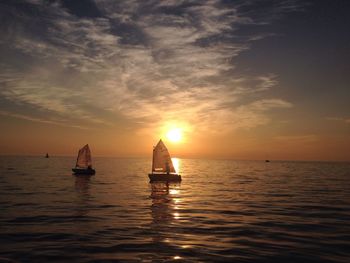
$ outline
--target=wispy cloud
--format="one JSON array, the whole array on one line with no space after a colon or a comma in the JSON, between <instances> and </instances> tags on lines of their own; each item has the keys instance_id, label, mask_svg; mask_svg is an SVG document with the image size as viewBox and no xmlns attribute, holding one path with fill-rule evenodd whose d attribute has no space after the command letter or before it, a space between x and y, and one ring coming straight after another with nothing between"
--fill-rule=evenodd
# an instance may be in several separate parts
<instances>
[{"instance_id":1,"label":"wispy cloud","mask_svg":"<svg viewBox=\"0 0 350 263\"><path fill-rule=\"evenodd\" d=\"M274 139L279 142L287 143L292 145L296 145L313 143L318 142L320 139L318 135L312 134L305 134L303 135L290 135L276 136Z\"/></svg>"},{"instance_id":2,"label":"wispy cloud","mask_svg":"<svg viewBox=\"0 0 350 263\"><path fill-rule=\"evenodd\" d=\"M47 118L44 119L27 115L14 113L12 112L8 112L0 110L0 115L7 117L11 117L25 120L35 122L49 124L67 127L69 127L81 129L88 129L88 127L86 127L79 125L70 124L66 122L63 120L51 120Z\"/></svg>"},{"instance_id":3,"label":"wispy cloud","mask_svg":"<svg viewBox=\"0 0 350 263\"><path fill-rule=\"evenodd\" d=\"M2 27L2 31L11 32L2 42L2 50L20 53L15 56L9 54L6 58L9 63L1 65L0 84L1 82L0 97L19 105L17 111L24 104L46 112L50 116L74 118L109 125L114 125L108 114L119 114L134 122L156 126L167 120L182 121L194 124L200 129L222 130L222 125L233 129L242 128L252 128L269 122L268 110L274 108L290 108L292 104L280 98L268 98L266 92L278 85L278 76L270 72L260 76L245 76L237 73L235 58L244 51L250 50L251 42L268 36L268 34L255 33L242 37L236 30L245 25L256 25L267 24L277 17L287 12L294 11L300 6L294 1L283 1L273 5L270 11L273 17L262 16L252 10L257 1L248 1L243 4L225 4L217 0L199 1L115 1L97 0L95 4L97 17L84 16L58 1L51 3L30 0L25 5L3 4L1 7L9 22ZM25 114L16 112L12 116L35 121L45 121L30 116L30 112ZM24 65L17 66L19 58Z\"/></svg>"},{"instance_id":4,"label":"wispy cloud","mask_svg":"<svg viewBox=\"0 0 350 263\"><path fill-rule=\"evenodd\" d=\"M350 124L350 118L338 117L326 117L326 120L333 121L341 122L345 123Z\"/></svg>"}]
</instances>

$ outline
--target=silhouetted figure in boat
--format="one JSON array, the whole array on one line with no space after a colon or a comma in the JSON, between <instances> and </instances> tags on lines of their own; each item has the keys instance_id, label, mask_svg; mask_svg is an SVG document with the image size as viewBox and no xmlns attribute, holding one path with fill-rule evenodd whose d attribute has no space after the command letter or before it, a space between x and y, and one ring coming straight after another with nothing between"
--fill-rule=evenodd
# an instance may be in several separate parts
<instances>
[{"instance_id":1,"label":"silhouetted figure in boat","mask_svg":"<svg viewBox=\"0 0 350 263\"><path fill-rule=\"evenodd\" d=\"M168 162L166 162L165 166L166 164L166 172L168 176L170 172L170 167Z\"/></svg>"}]
</instances>

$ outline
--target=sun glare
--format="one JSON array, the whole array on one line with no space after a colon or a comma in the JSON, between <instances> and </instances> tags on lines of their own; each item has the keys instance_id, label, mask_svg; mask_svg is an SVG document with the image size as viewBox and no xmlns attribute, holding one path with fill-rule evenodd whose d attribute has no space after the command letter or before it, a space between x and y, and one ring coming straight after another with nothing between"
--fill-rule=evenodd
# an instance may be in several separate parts
<instances>
[{"instance_id":1,"label":"sun glare","mask_svg":"<svg viewBox=\"0 0 350 263\"><path fill-rule=\"evenodd\" d=\"M174 157L172 158L171 158L173 165L175 169L175 171L179 173L180 171L180 159L175 157Z\"/></svg>"},{"instance_id":2,"label":"sun glare","mask_svg":"<svg viewBox=\"0 0 350 263\"><path fill-rule=\"evenodd\" d=\"M168 139L172 142L177 142L181 141L182 137L182 132L181 130L177 128L178 129L173 129L169 131L168 131L167 135L166 135Z\"/></svg>"}]
</instances>

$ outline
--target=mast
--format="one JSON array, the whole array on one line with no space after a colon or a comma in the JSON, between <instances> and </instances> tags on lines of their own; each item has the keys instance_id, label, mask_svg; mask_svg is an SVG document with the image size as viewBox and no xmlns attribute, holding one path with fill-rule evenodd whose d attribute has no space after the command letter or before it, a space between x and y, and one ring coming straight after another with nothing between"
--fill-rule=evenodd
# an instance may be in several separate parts
<instances>
[{"instance_id":1,"label":"mast","mask_svg":"<svg viewBox=\"0 0 350 263\"><path fill-rule=\"evenodd\" d=\"M152 154L153 152L152 157L152 173L153 175L154 167L154 160L155 156L154 152L155 150L155 146L153 146L153 150Z\"/></svg>"},{"instance_id":2,"label":"mast","mask_svg":"<svg viewBox=\"0 0 350 263\"><path fill-rule=\"evenodd\" d=\"M76 162L76 166L77 168L79 156L81 149L79 149Z\"/></svg>"}]
</instances>

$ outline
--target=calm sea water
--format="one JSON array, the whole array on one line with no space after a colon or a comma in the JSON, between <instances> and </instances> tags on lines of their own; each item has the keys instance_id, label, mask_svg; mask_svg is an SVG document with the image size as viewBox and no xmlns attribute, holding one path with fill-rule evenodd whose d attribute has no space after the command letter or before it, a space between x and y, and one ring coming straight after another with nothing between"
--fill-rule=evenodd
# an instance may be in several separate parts
<instances>
[{"instance_id":1,"label":"calm sea water","mask_svg":"<svg viewBox=\"0 0 350 263\"><path fill-rule=\"evenodd\" d=\"M76 160L72 157L53 157L48 159L35 157L0 157L0 257L22 262L158 262L166 261L197 262L350 262L350 163L292 162L274 162L178 159L177 164L184 180L181 184L149 184L147 175L151 165L149 159L130 159L94 158L97 174L92 177L78 177L71 175L70 170Z\"/></svg>"}]
</instances>

